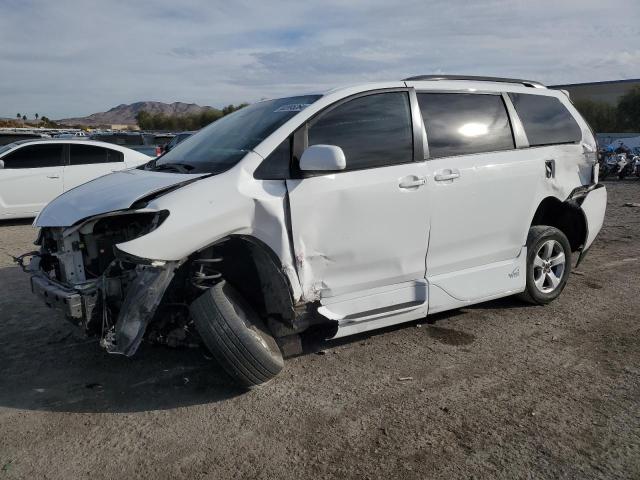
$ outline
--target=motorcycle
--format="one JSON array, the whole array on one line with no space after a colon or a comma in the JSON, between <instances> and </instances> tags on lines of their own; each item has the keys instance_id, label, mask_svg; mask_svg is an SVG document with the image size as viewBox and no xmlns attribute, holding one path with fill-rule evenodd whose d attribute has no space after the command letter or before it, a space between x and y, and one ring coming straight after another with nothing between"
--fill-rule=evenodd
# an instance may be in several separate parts
<instances>
[{"instance_id":1,"label":"motorcycle","mask_svg":"<svg viewBox=\"0 0 640 480\"><path fill-rule=\"evenodd\" d=\"M599 178L603 180L607 178L607 176L613 173L617 173L619 169L618 163L619 161L618 156L612 153L608 153L610 154L605 155L600 165L599 170Z\"/></svg>"},{"instance_id":2,"label":"motorcycle","mask_svg":"<svg viewBox=\"0 0 640 480\"><path fill-rule=\"evenodd\" d=\"M632 158L631 162L630 163L632 164L632 168L631 175L633 175L637 177L640 177L640 154L635 154Z\"/></svg>"},{"instance_id":3,"label":"motorcycle","mask_svg":"<svg viewBox=\"0 0 640 480\"><path fill-rule=\"evenodd\" d=\"M618 177L620 180L624 179L627 175L631 174L634 165L633 161L631 161L626 153L621 153L617 155L618 161L617 166L618 164Z\"/></svg>"}]
</instances>

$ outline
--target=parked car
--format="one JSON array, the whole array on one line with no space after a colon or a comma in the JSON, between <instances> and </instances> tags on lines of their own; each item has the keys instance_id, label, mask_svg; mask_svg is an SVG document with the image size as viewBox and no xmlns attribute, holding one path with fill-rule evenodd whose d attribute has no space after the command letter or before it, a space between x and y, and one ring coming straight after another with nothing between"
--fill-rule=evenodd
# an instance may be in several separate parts
<instances>
[{"instance_id":1,"label":"parked car","mask_svg":"<svg viewBox=\"0 0 640 480\"><path fill-rule=\"evenodd\" d=\"M97 133L93 133L90 137L92 140L96 140L123 146L144 154L151 157L158 155L157 146L154 135L140 132L101 132Z\"/></svg>"},{"instance_id":2,"label":"parked car","mask_svg":"<svg viewBox=\"0 0 640 480\"><path fill-rule=\"evenodd\" d=\"M170 141L161 147L161 154L166 153L171 150L180 143L188 138L193 135L194 132L180 132L175 135Z\"/></svg>"},{"instance_id":3,"label":"parked car","mask_svg":"<svg viewBox=\"0 0 640 480\"><path fill-rule=\"evenodd\" d=\"M85 138L89 138L89 136L83 131L78 131L76 132L68 132L60 133L55 135L54 138L61 139L69 139L74 138L78 139Z\"/></svg>"},{"instance_id":4,"label":"parked car","mask_svg":"<svg viewBox=\"0 0 640 480\"><path fill-rule=\"evenodd\" d=\"M0 219L35 217L45 204L64 192L95 178L119 170L138 166L150 160L147 156L126 148L100 142L92 142L84 140L50 140L23 140L0 147ZM80 204L74 208L83 208Z\"/></svg>"},{"instance_id":5,"label":"parked car","mask_svg":"<svg viewBox=\"0 0 640 480\"><path fill-rule=\"evenodd\" d=\"M159 158L138 169L106 175L56 198L37 217L39 252L20 260L31 273L32 290L49 306L58 308L90 334L97 334L108 352L132 356L144 338L173 345L199 337L223 366L241 385L253 386L269 380L283 368L283 354L300 352L300 334L311 327L335 338L422 318L431 314L516 294L537 305L557 299L568 280L573 261L581 262L602 226L607 192L598 180L595 137L565 94L530 81L484 78L423 76L399 81L338 88L323 95L308 95L258 102L214 122Z\"/></svg>"}]
</instances>

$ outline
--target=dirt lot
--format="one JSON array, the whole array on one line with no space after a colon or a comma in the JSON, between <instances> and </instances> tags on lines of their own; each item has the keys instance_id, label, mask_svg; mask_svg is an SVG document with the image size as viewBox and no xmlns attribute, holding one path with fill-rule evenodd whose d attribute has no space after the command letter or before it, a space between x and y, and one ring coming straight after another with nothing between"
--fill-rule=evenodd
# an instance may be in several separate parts
<instances>
[{"instance_id":1,"label":"dirt lot","mask_svg":"<svg viewBox=\"0 0 640 480\"><path fill-rule=\"evenodd\" d=\"M174 350L144 346L134 359L112 357L30 296L27 277L12 265L8 255L29 251L34 232L27 221L0 225L0 478L131 478L146 477L299 479L304 478L577 478L640 478L640 208L623 207L624 202L640 202L640 182L608 182L609 206L604 230L557 303L544 307L526 306L511 298L437 316L426 321L321 345L322 350L288 360L283 374L265 387L247 393L229 386L226 376L199 350Z\"/></svg>"}]
</instances>

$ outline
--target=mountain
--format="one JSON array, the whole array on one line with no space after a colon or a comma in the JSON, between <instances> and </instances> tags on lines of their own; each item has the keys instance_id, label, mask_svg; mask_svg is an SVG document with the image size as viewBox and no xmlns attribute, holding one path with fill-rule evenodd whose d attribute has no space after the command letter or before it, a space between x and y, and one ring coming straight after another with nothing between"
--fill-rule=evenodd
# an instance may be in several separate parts
<instances>
[{"instance_id":1,"label":"mountain","mask_svg":"<svg viewBox=\"0 0 640 480\"><path fill-rule=\"evenodd\" d=\"M119 124L128 125L136 125L136 114L141 111L146 111L153 114L161 113L170 116L180 116L200 113L206 110L212 110L216 111L217 109L207 106L201 106L191 103L176 102L169 104L161 102L151 101L143 101L130 104L121 104L105 112L95 113L85 117L71 118L56 120L56 122L65 125L85 125L90 126Z\"/></svg>"}]
</instances>

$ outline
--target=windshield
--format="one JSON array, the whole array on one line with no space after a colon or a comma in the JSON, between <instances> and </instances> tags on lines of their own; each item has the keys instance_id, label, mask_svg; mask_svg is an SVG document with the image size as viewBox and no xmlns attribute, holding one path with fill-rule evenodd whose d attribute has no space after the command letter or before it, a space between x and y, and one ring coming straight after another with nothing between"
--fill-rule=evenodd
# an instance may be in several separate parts
<instances>
[{"instance_id":1,"label":"windshield","mask_svg":"<svg viewBox=\"0 0 640 480\"><path fill-rule=\"evenodd\" d=\"M288 120L318 99L321 95L306 95L259 102L243 108L218 120L181 142L163 156L148 163L145 168L153 170L164 170L182 173L220 173L232 167L251 150Z\"/></svg>"}]
</instances>

